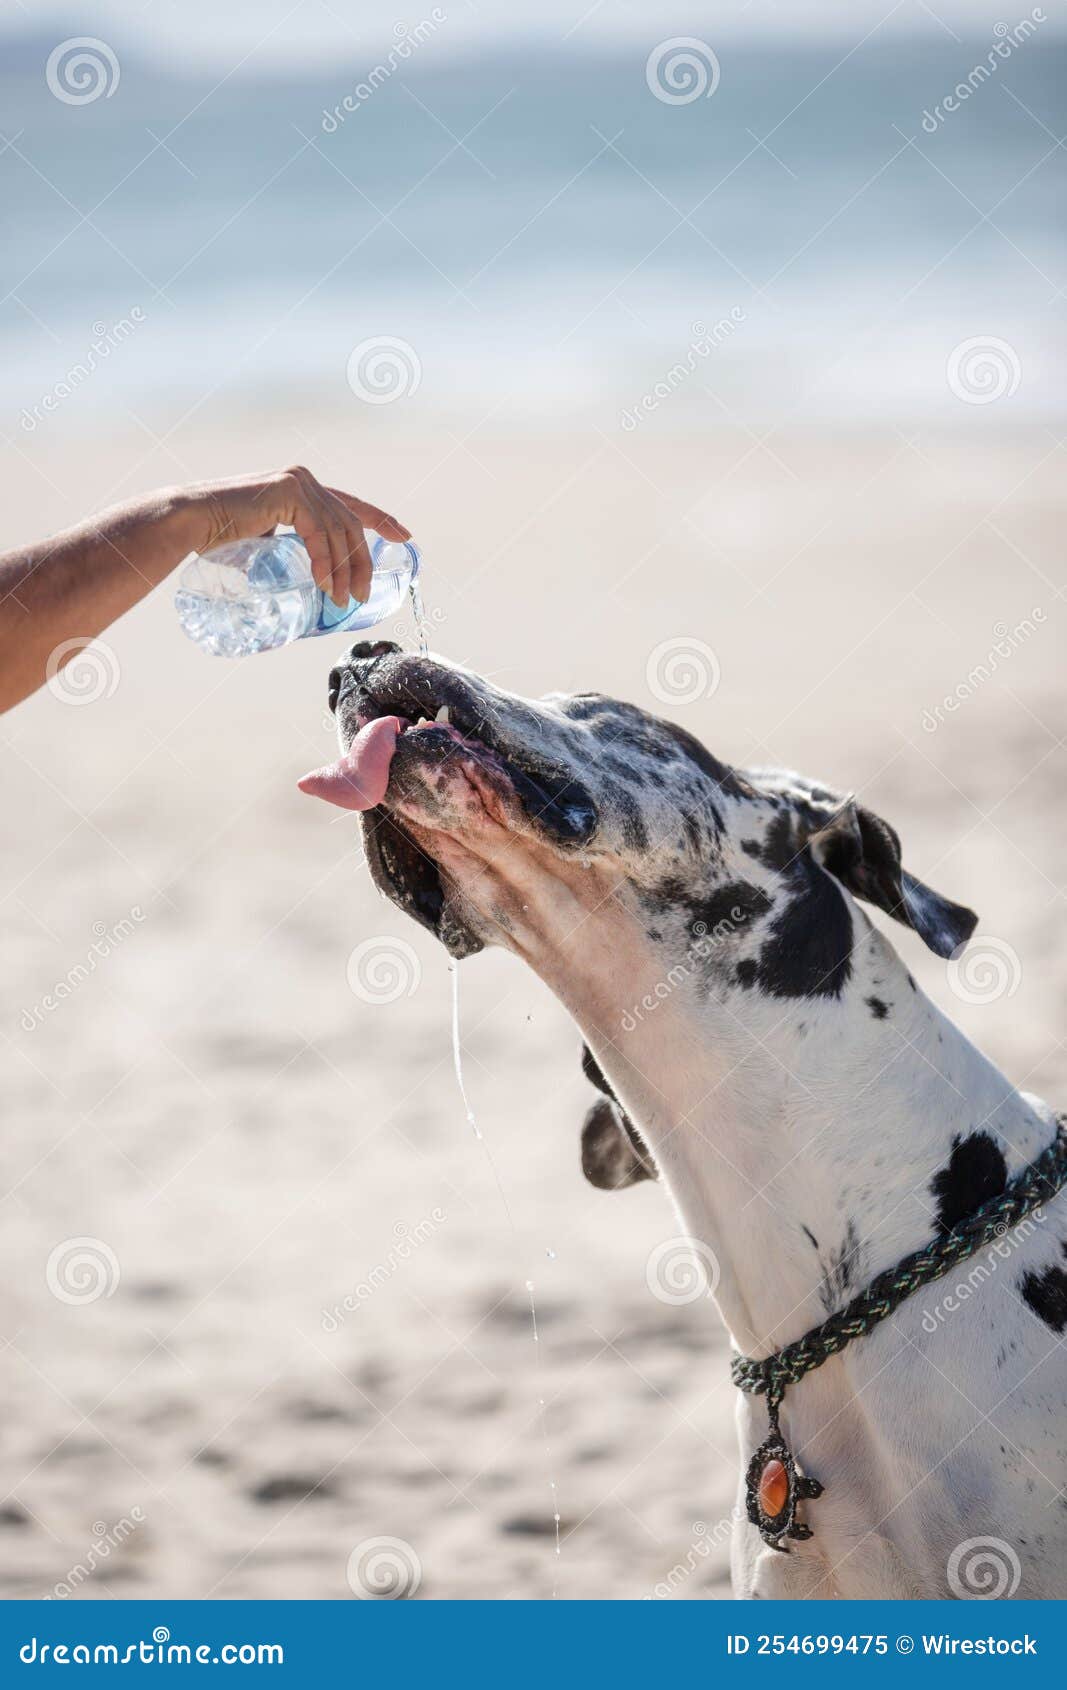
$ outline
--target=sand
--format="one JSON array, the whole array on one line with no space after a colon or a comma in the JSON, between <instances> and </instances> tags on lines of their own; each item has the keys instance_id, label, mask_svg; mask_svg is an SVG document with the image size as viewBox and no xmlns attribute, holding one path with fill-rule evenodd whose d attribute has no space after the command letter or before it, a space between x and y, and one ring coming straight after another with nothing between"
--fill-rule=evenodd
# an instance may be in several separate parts
<instances>
[{"instance_id":1,"label":"sand","mask_svg":"<svg viewBox=\"0 0 1067 1690\"><path fill-rule=\"evenodd\" d=\"M678 1228L658 1186L608 1196L585 1185L578 1164L578 1128L590 1098L568 1017L531 976L499 953L473 959L460 970L466 1085L515 1221L510 1227L487 1155L468 1127L452 1070L445 955L376 895L358 861L356 822L299 796L294 780L330 750L324 679L338 642L322 641L234 666L204 657L181 639L165 589L107 634L100 696L71 704L44 692L0 723L6 803L0 866L5 961L1 1371L5 1418L0 1513L0 1591L9 1596L349 1597L352 1551L388 1537L420 1597L712 1597L728 1595L725 1531L738 1476L726 1339L713 1303L664 1306L645 1286L648 1253ZM192 418L156 447L145 433L88 439L41 431L5 509L7 544L58 526L123 491L298 458L396 509L425 543L434 647L521 692L601 688L649 705L648 656L665 639L699 637L722 666L718 692L672 712L724 758L790 764L862 794L900 829L909 867L981 913L981 927L1018 957L1017 989L988 1004L959 1004L938 961L898 934L923 984L1019 1083L1064 1100L1063 974L1055 948L1063 911L1062 481L1054 441L975 413L965 434L776 435L764 445L747 432L514 432L497 421L421 436L389 412L367 421L293 406ZM400 945L411 993L372 1005L348 987L349 955L369 938ZM58 1245L88 1237L108 1295L65 1302L51 1291ZM998 634L1031 623L987 677L974 679Z\"/></svg>"}]
</instances>

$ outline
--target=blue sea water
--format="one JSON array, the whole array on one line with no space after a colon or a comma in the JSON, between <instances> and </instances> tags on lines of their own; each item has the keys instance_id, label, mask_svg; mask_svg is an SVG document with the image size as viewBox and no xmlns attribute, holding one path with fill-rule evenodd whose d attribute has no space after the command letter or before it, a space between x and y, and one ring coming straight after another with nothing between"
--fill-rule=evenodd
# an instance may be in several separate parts
<instances>
[{"instance_id":1,"label":"blue sea water","mask_svg":"<svg viewBox=\"0 0 1067 1690\"><path fill-rule=\"evenodd\" d=\"M962 403L945 376L954 347L991 338L1011 349L999 419L1049 419L1059 407L1064 260L1064 45L1048 33L1025 40L944 119L931 115L990 50L993 38L870 41L845 56L839 45L722 46L714 94L676 105L649 91L645 49L533 48L464 60L442 55L431 32L406 59L340 60L331 71L177 70L111 40L122 74L112 93L80 105L55 98L44 74L51 36L8 40L0 82L3 119L0 315L4 435L97 426L110 407L163 424L209 394L218 406L291 390L354 407L376 402L351 387L350 354L365 341L403 342L405 416L431 419L476 410L516 419L585 415L624 429L705 423L985 417L984 403Z\"/></svg>"}]
</instances>

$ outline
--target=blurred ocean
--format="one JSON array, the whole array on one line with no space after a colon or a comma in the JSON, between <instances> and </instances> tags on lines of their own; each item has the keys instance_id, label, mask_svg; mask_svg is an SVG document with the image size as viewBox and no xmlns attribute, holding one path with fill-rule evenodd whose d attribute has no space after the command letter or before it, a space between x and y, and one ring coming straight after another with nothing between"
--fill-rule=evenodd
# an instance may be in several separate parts
<instances>
[{"instance_id":1,"label":"blurred ocean","mask_svg":"<svg viewBox=\"0 0 1067 1690\"><path fill-rule=\"evenodd\" d=\"M923 122L976 64L987 61L993 38L868 41L844 59L840 45L722 46L714 96L670 105L649 92L644 48L592 54L575 44L466 60L444 55L432 28L403 62L384 31L376 87L358 99L373 64L339 59L332 72L169 71L112 37L121 76L110 97L70 105L49 92L44 66L59 32L7 37L0 80L6 148L0 152L3 227L0 350L5 372L3 436L97 428L111 405L163 430L192 406L253 402L280 389L358 406L345 381L349 352L365 338L394 337L414 348L420 376L403 407L426 418L474 411L527 420L578 414L615 429L680 359L687 372L640 426L925 419L980 422L984 406L961 404L946 378L946 362L962 339L995 337L1013 350L1012 391L996 421L1050 417L1063 389L1055 337L1065 277L1063 224L1065 47L1048 25L1013 51L953 114ZM91 380L67 379L97 343Z\"/></svg>"}]
</instances>

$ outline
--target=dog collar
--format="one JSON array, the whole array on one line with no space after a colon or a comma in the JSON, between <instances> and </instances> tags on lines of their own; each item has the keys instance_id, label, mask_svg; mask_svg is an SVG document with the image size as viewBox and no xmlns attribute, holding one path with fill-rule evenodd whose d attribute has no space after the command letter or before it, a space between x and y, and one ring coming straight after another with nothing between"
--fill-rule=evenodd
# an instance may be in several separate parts
<instances>
[{"instance_id":1,"label":"dog collar","mask_svg":"<svg viewBox=\"0 0 1067 1690\"><path fill-rule=\"evenodd\" d=\"M755 1360L736 1353L731 1364L733 1383L746 1393L767 1396L770 1434L751 1459L746 1476L747 1516L770 1546L786 1553L785 1538L808 1539L812 1529L796 1519L800 1501L820 1496L825 1488L815 1479L803 1475L779 1428L779 1408L787 1388L846 1347L852 1340L866 1335L917 1290L934 1281L988 1243L1006 1234L1041 1204L1053 1198L1067 1180L1067 1115L1058 1116L1056 1137L1037 1158L1010 1181L1004 1190L946 1233L876 1277L863 1292L796 1341L768 1357Z\"/></svg>"}]
</instances>

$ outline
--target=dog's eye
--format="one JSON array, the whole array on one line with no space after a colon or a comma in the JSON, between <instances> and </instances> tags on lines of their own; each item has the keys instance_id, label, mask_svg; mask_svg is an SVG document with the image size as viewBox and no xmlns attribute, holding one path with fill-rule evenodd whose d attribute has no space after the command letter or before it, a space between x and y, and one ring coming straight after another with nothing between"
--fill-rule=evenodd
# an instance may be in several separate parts
<instances>
[{"instance_id":1,"label":"dog's eye","mask_svg":"<svg viewBox=\"0 0 1067 1690\"><path fill-rule=\"evenodd\" d=\"M338 701L343 671L337 667L330 671L328 686L328 709L335 714Z\"/></svg>"}]
</instances>

